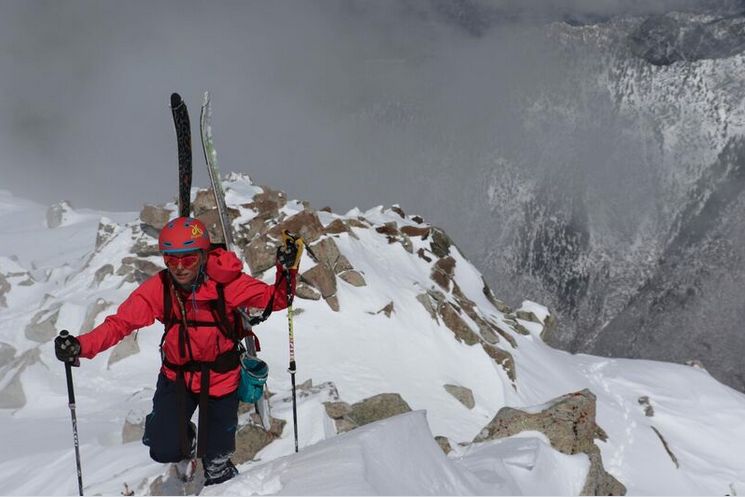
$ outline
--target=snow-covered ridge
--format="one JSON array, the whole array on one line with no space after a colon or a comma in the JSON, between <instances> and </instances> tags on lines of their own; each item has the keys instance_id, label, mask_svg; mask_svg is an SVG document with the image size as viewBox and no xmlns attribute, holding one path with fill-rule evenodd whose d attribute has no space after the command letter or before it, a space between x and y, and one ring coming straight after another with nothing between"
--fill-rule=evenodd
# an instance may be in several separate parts
<instances>
[{"instance_id":1,"label":"snow-covered ridge","mask_svg":"<svg viewBox=\"0 0 745 497\"><path fill-rule=\"evenodd\" d=\"M306 237L318 260L305 253L301 265L303 287L295 304L295 331L298 366L300 455L293 455L285 313L277 313L257 329L270 370L269 383L273 415L286 423L270 444L238 466L243 475L209 493L324 493L499 494L580 493L591 465L585 452L567 456L551 448L555 435L530 432L473 444L502 407L509 406L534 416L552 407L552 399L588 388L598 399L582 408L594 413L605 441L591 433L589 443L598 449L604 468L633 494L711 494L743 489L745 475L739 463L745 456L745 433L738 417L745 407L744 396L716 382L704 370L672 364L571 355L548 347L539 337L552 325L551 313L543 306L527 301L513 311L490 294L480 274L446 234L398 207L355 210L342 214L315 210L276 191L255 185L245 176L230 175L224 184L239 242L249 262L247 270L269 281L273 276L266 266L276 232L292 225ZM81 234L65 265L46 267L43 279L21 274L49 259L40 246L31 261L2 252L0 271L11 285L0 318L0 436L9 449L0 456L0 488L10 494L72 494L76 487L63 367L55 360L51 340L59 328L82 333L101 321L143 279L163 267L155 247L156 224L176 214L175 204L164 204L129 215L127 222L110 213L78 220ZM159 361L157 348L162 330L153 324L74 371L86 493L119 494L126 487L140 494L174 491L164 467L149 460L145 448L137 442L138 424L148 409ZM395 393L413 412L336 435L348 427L344 412L371 397ZM210 223L209 194L194 190L194 207ZM24 476L29 465L42 468L31 481ZM241 429L253 430L248 412L241 416ZM451 449L445 457L432 436ZM39 228L39 236L66 229Z\"/></svg>"}]
</instances>

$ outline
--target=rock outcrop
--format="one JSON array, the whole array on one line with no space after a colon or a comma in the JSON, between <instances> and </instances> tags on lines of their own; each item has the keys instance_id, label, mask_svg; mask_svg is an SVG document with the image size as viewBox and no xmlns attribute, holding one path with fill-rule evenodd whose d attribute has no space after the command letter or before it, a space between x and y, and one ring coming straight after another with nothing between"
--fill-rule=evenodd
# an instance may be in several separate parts
<instances>
[{"instance_id":1,"label":"rock outcrop","mask_svg":"<svg viewBox=\"0 0 745 497\"><path fill-rule=\"evenodd\" d=\"M328 402L324 403L327 415L335 421L337 432L342 433L372 422L377 421L410 411L412 410L398 393L382 393L351 405L345 402Z\"/></svg>"},{"instance_id":2,"label":"rock outcrop","mask_svg":"<svg viewBox=\"0 0 745 497\"><path fill-rule=\"evenodd\" d=\"M538 412L529 412L507 407L502 408L473 441L478 442L507 437L526 430L538 431L546 435L554 449L566 454L586 453L589 457L591 466L582 490L581 495L625 495L626 489L622 483L605 471L599 449L594 439L607 440L607 434L595 423L596 398L593 393L586 389L581 391L568 394L551 401Z\"/></svg>"}]
</instances>

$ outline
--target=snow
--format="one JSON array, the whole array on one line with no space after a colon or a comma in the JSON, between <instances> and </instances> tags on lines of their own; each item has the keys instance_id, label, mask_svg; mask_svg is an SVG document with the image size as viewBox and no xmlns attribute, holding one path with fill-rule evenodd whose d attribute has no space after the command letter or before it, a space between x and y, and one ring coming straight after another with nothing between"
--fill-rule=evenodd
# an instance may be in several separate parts
<instances>
[{"instance_id":1,"label":"snow","mask_svg":"<svg viewBox=\"0 0 745 497\"><path fill-rule=\"evenodd\" d=\"M454 279L482 316L494 320L516 340L516 348L501 338L497 346L513 355L517 376L515 383L477 346L460 343L441 322L434 321L415 297L429 289L441 289L430 279L431 265L416 255L430 243L412 236L413 254L371 229L352 228L356 238L345 232L333 237L339 249L364 276L368 286L355 287L338 279L339 313L333 312L324 301L296 300L294 321L298 384L312 379L314 386L333 381L340 399L350 404L381 393L398 392L414 411L337 435L333 421L326 415L323 403L334 399L324 387L298 398L300 453L294 454L288 359L287 312L277 312L256 330L262 343L262 358L270 365L269 382L273 415L288 422L280 438L261 451L253 461L240 465L241 475L224 484L202 490L204 495L271 494L361 494L578 495L590 465L585 454L567 455L555 451L541 433L524 432L510 438L475 444L470 443L504 405L535 413L556 397L588 387L597 397L597 423L608 435L607 442L598 441L605 468L626 486L630 495L676 494L680 495L721 494L745 491L745 427L742 423L745 396L717 382L703 370L669 363L575 355L553 349L540 340L541 324L520 320L531 335L510 332L509 318L493 307L483 295L481 273L453 246ZM112 305L93 319L97 324L136 287L115 274L140 233L137 213L79 212L73 223L50 230L43 223L46 208L0 191L0 216L10 236L0 249L0 273L40 270L44 277L27 286L18 285L26 276L9 277L8 308L0 311L0 341L16 348L15 357L37 352L40 359L25 366L0 364L0 392L18 374L27 400L24 407L0 410L0 492L5 495L72 495L78 491L63 366L54 357L52 342L36 343L23 333L34 315L59 313L56 326L79 334L90 308L100 297ZM122 443L121 432L126 419L140 419L149 411L159 363L160 326L154 325L136 332L141 352L109 366L110 349L73 370L85 494L120 495L126 483L137 495L148 494L152 481L168 472L168 467L151 461L141 443ZM230 206L248 203L259 190L246 177L230 175L225 182ZM375 225L396 221L400 225L412 222L381 206L362 212L356 209L343 216L323 214L325 220L363 216ZM98 223L104 217L117 224L113 238L96 252L94 248ZM476 406L470 410L443 389L446 384L462 385L472 390ZM550 310L526 299L520 307L544 321ZM94 273L105 264L112 264L115 272L94 286ZM432 437L446 436L453 450L446 456ZM655 416L647 417L638 398L648 396ZM680 464L676 467L652 426L663 436ZM304 207L294 200L283 209L290 216ZM392 317L377 312L394 301ZM304 254L301 267L310 268L313 261Z\"/></svg>"}]
</instances>

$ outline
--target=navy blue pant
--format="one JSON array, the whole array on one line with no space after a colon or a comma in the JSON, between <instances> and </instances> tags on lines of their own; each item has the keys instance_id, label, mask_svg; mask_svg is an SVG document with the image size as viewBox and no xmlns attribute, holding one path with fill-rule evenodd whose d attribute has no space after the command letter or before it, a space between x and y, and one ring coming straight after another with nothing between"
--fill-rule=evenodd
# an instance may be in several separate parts
<instances>
[{"instance_id":1,"label":"navy blue pant","mask_svg":"<svg viewBox=\"0 0 745 497\"><path fill-rule=\"evenodd\" d=\"M143 443L150 447L150 455L153 460L163 463L178 462L183 459L181 439L183 418L190 419L199 404L199 395L186 390L185 399L185 411L181 411L183 401L176 382L168 380L161 371L158 377L155 393L153 399L153 410L146 418ZM238 397L236 391L223 397L210 397L208 409L207 445L204 460L210 460L231 454L235 449L235 436L238 419ZM190 423L188 435L193 444L195 435L192 425Z\"/></svg>"}]
</instances>

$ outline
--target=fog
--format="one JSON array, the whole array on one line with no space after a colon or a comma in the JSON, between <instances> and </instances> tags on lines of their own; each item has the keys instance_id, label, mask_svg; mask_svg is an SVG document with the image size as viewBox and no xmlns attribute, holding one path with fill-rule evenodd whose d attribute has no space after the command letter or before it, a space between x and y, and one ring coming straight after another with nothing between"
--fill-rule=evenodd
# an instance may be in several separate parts
<instances>
[{"instance_id":1,"label":"fog","mask_svg":"<svg viewBox=\"0 0 745 497\"><path fill-rule=\"evenodd\" d=\"M195 185L207 185L196 125L203 90L213 94L214 131L221 169L248 172L257 182L287 191L292 196L340 210L398 202L421 209L419 179L444 168L469 166L441 162L457 150L483 154L498 141L508 147L514 114L510 92L541 79L560 78L553 70L551 52L541 38L542 22L705 6L707 2L575 1L448 2L336 1L281 2L5 1L0 5L0 92L0 188L46 203L67 199L76 206L113 210L136 210L143 203L171 199L176 193L176 146L168 104L171 91L181 92L191 110L194 138Z\"/></svg>"}]
</instances>

